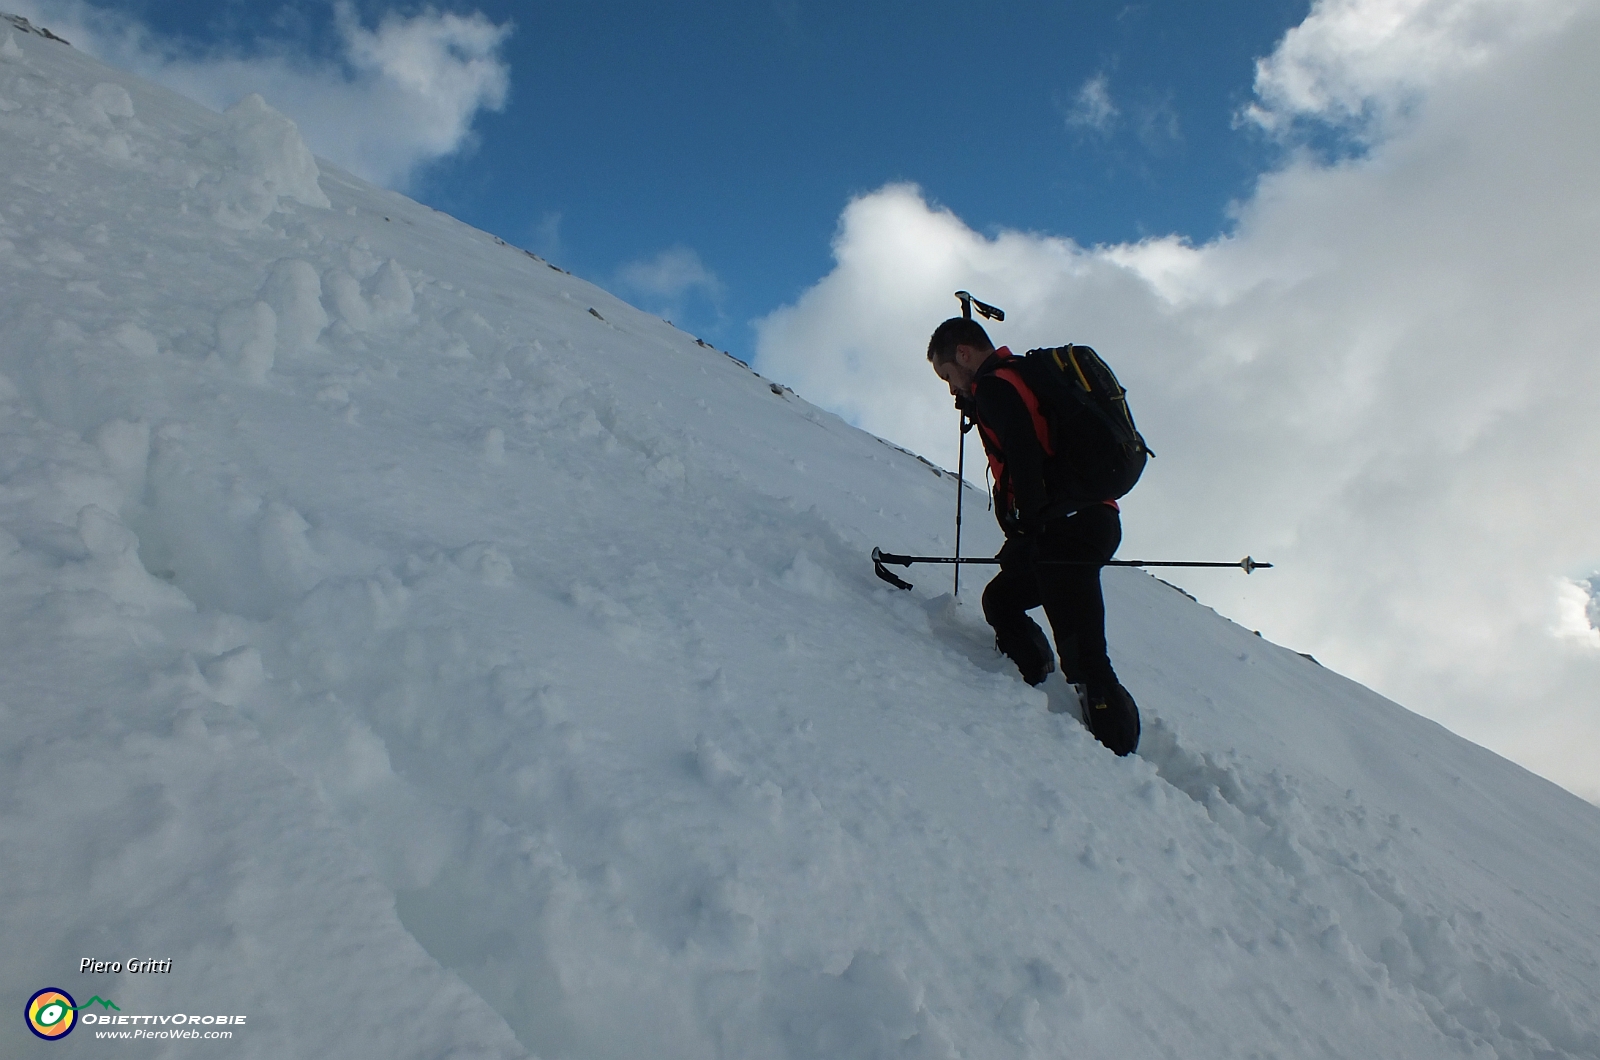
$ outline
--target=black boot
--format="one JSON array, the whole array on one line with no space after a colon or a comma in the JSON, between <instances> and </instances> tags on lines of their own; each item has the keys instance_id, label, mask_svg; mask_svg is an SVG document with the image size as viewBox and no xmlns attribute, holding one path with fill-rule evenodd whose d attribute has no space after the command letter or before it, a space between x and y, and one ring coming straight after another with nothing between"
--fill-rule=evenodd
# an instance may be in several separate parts
<instances>
[{"instance_id":1,"label":"black boot","mask_svg":"<svg viewBox=\"0 0 1600 1060\"><path fill-rule=\"evenodd\" d=\"M1028 625L996 631L996 648L1016 664L1023 678L1029 685L1038 686L1055 670L1055 659L1046 636L1036 624L1028 620Z\"/></svg>"},{"instance_id":2,"label":"black boot","mask_svg":"<svg viewBox=\"0 0 1600 1060\"><path fill-rule=\"evenodd\" d=\"M1119 756L1131 754L1138 746L1141 729L1139 712L1131 694L1118 682L1113 680L1108 684L1091 682L1084 700L1084 724L1097 739Z\"/></svg>"}]
</instances>

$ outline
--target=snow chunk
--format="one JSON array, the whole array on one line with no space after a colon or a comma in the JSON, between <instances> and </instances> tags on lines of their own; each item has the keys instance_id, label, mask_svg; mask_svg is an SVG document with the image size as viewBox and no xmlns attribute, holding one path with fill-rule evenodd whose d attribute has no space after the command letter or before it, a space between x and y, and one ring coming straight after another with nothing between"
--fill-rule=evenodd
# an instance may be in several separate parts
<instances>
[{"instance_id":1,"label":"snow chunk","mask_svg":"<svg viewBox=\"0 0 1600 1060\"><path fill-rule=\"evenodd\" d=\"M329 323L329 317L323 307L321 279L315 267L305 260L283 259L275 264L260 292L260 298L276 311L276 348L279 355L295 355L309 350Z\"/></svg>"},{"instance_id":2,"label":"snow chunk","mask_svg":"<svg viewBox=\"0 0 1600 1060\"><path fill-rule=\"evenodd\" d=\"M356 332L366 331L371 323L372 313L362 295L360 281L349 272L342 269L334 268L325 273L322 279L323 294L332 315Z\"/></svg>"},{"instance_id":3,"label":"snow chunk","mask_svg":"<svg viewBox=\"0 0 1600 1060\"><path fill-rule=\"evenodd\" d=\"M223 135L206 146L223 171L214 192L213 217L222 225L239 230L253 229L279 208L281 199L290 199L304 205L326 209L332 206L318 183L320 171L293 121L269 107L260 95L252 93L226 111L227 127Z\"/></svg>"},{"instance_id":4,"label":"snow chunk","mask_svg":"<svg viewBox=\"0 0 1600 1060\"><path fill-rule=\"evenodd\" d=\"M347 633L388 630L398 626L409 605L410 591L391 571L382 570L369 578L329 578L321 582L298 604L294 613L294 624L299 627L337 629Z\"/></svg>"},{"instance_id":5,"label":"snow chunk","mask_svg":"<svg viewBox=\"0 0 1600 1060\"><path fill-rule=\"evenodd\" d=\"M459 568L476 576L484 585L496 587L510 586L516 578L513 564L497 546L486 542L475 542L451 553L451 558Z\"/></svg>"},{"instance_id":6,"label":"snow chunk","mask_svg":"<svg viewBox=\"0 0 1600 1060\"><path fill-rule=\"evenodd\" d=\"M204 664L201 669L210 686L211 693L218 702L231 706L237 706L266 681L260 654L254 647L243 646L224 653Z\"/></svg>"},{"instance_id":7,"label":"snow chunk","mask_svg":"<svg viewBox=\"0 0 1600 1060\"><path fill-rule=\"evenodd\" d=\"M403 319L411 314L414 304L415 292L403 269L391 258L379 268L372 281L371 296L371 307L373 316L385 322Z\"/></svg>"},{"instance_id":8,"label":"snow chunk","mask_svg":"<svg viewBox=\"0 0 1600 1060\"><path fill-rule=\"evenodd\" d=\"M77 515L76 530L88 554L88 558L75 568L75 578L86 578L96 592L82 595L86 600L102 592L123 607L109 625L113 628L119 625L130 607L135 614L189 607L182 594L152 577L139 560L139 539L118 516L94 503L83 507ZM97 614L93 606L75 607L86 623L79 626L86 630L105 620L106 615Z\"/></svg>"},{"instance_id":9,"label":"snow chunk","mask_svg":"<svg viewBox=\"0 0 1600 1060\"><path fill-rule=\"evenodd\" d=\"M115 330L114 337L119 346L136 357L153 357L159 353L159 344L155 337L149 332L135 324L130 322L122 325Z\"/></svg>"},{"instance_id":10,"label":"snow chunk","mask_svg":"<svg viewBox=\"0 0 1600 1060\"><path fill-rule=\"evenodd\" d=\"M482 356L489 353L494 349L496 338L494 328L479 314L471 309L456 309L447 315L443 322L445 327L468 347L468 356L475 354Z\"/></svg>"},{"instance_id":11,"label":"snow chunk","mask_svg":"<svg viewBox=\"0 0 1600 1060\"><path fill-rule=\"evenodd\" d=\"M686 477L686 469L681 459L676 455L669 453L652 462L646 473L647 479L658 486L666 487L682 483Z\"/></svg>"},{"instance_id":12,"label":"snow chunk","mask_svg":"<svg viewBox=\"0 0 1600 1060\"><path fill-rule=\"evenodd\" d=\"M698 773L707 784L719 790L726 790L739 784L743 779L742 773L723 750L702 732L697 736L694 760Z\"/></svg>"},{"instance_id":13,"label":"snow chunk","mask_svg":"<svg viewBox=\"0 0 1600 1060\"><path fill-rule=\"evenodd\" d=\"M137 539L116 516L95 505L88 505L80 510L77 527L80 536L90 555L99 558L119 559L137 550Z\"/></svg>"},{"instance_id":14,"label":"snow chunk","mask_svg":"<svg viewBox=\"0 0 1600 1060\"><path fill-rule=\"evenodd\" d=\"M224 311L217 324L219 349L224 359L240 368L247 379L256 383L262 382L273 366L277 344L277 314L266 302L257 301L236 306Z\"/></svg>"},{"instance_id":15,"label":"snow chunk","mask_svg":"<svg viewBox=\"0 0 1600 1060\"><path fill-rule=\"evenodd\" d=\"M842 974L807 974L795 970L785 977L780 998L772 1003L778 1011L773 1024L782 1029L788 1056L917 1057L929 1059L955 1057L955 1049L927 1014L921 991L880 953L859 950Z\"/></svg>"},{"instance_id":16,"label":"snow chunk","mask_svg":"<svg viewBox=\"0 0 1600 1060\"><path fill-rule=\"evenodd\" d=\"M123 487L128 497L136 499L143 491L150 450L150 432L148 423L141 421L132 422L116 419L105 423L94 432L90 439L104 458L112 474Z\"/></svg>"},{"instance_id":17,"label":"snow chunk","mask_svg":"<svg viewBox=\"0 0 1600 1060\"><path fill-rule=\"evenodd\" d=\"M183 425L167 423L155 431L147 476L148 485L139 529L142 555L147 569L179 586L199 607L261 619L272 617L281 607L294 604L322 580L324 561L312 543L309 522L289 504L263 498L232 473L215 478L207 469L209 455L188 443L189 430Z\"/></svg>"},{"instance_id":18,"label":"snow chunk","mask_svg":"<svg viewBox=\"0 0 1600 1060\"><path fill-rule=\"evenodd\" d=\"M72 110L74 118L81 124L92 129L111 129L116 123L114 119L128 120L134 116L133 102L125 88L112 83L104 82L97 84L73 104ZM125 138L117 136L110 139L121 139L126 144Z\"/></svg>"},{"instance_id":19,"label":"snow chunk","mask_svg":"<svg viewBox=\"0 0 1600 1060\"><path fill-rule=\"evenodd\" d=\"M263 382L279 356L292 356L310 351L330 321L322 302L322 282L314 266L301 259L282 259L273 266L259 293L258 300L233 306L221 313L217 324L218 350L224 360L238 367L250 382Z\"/></svg>"},{"instance_id":20,"label":"snow chunk","mask_svg":"<svg viewBox=\"0 0 1600 1060\"><path fill-rule=\"evenodd\" d=\"M280 502L269 502L260 524L259 535L262 570L272 587L283 595L299 595L314 587L320 579L318 558L307 537L310 525L297 510Z\"/></svg>"},{"instance_id":21,"label":"snow chunk","mask_svg":"<svg viewBox=\"0 0 1600 1060\"><path fill-rule=\"evenodd\" d=\"M324 209L331 208L331 203L321 189L317 164L292 121L269 106L259 94L250 94L226 112L239 163L243 171L260 179L275 193L306 205Z\"/></svg>"},{"instance_id":22,"label":"snow chunk","mask_svg":"<svg viewBox=\"0 0 1600 1060\"><path fill-rule=\"evenodd\" d=\"M90 91L88 98L98 110L108 118L119 118L128 119L133 117L135 113L132 99L124 87L111 83L103 82L94 86Z\"/></svg>"},{"instance_id":23,"label":"snow chunk","mask_svg":"<svg viewBox=\"0 0 1600 1060\"><path fill-rule=\"evenodd\" d=\"M820 600L831 600L837 595L838 583L831 572L802 551L796 554L795 559L779 578L779 583L791 591Z\"/></svg>"}]
</instances>

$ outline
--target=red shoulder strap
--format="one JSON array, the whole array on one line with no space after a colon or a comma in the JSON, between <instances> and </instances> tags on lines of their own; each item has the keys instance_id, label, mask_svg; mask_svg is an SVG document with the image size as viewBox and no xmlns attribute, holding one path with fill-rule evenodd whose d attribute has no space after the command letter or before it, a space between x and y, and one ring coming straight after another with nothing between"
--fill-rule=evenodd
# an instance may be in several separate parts
<instances>
[{"instance_id":1,"label":"red shoulder strap","mask_svg":"<svg viewBox=\"0 0 1600 1060\"><path fill-rule=\"evenodd\" d=\"M1015 369L1008 366L1003 366L993 370L992 375L1006 380L1018 393L1030 414L1036 434L1042 449L1047 456L1053 456L1053 449L1049 435L1048 424L1039 407L1037 397Z\"/></svg>"},{"instance_id":2,"label":"red shoulder strap","mask_svg":"<svg viewBox=\"0 0 1600 1060\"><path fill-rule=\"evenodd\" d=\"M979 421L978 425L980 432L987 440L984 448L991 475L998 487L1004 480L1004 463L996 457L996 453L1000 448L1000 442L997 436Z\"/></svg>"}]
</instances>

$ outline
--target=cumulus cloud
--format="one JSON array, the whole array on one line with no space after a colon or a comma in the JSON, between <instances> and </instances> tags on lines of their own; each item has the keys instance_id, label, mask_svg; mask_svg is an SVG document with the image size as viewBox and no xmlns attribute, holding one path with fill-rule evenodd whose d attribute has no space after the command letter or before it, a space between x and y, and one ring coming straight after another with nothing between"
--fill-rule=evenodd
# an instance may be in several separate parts
<instances>
[{"instance_id":1,"label":"cumulus cloud","mask_svg":"<svg viewBox=\"0 0 1600 1060\"><path fill-rule=\"evenodd\" d=\"M1552 34L1588 5L1582 0L1330 0L1319 0L1305 20L1288 32L1272 54L1256 63L1256 101L1245 108L1244 116L1271 131L1283 131L1306 118L1343 125L1360 136L1381 135L1393 119L1415 105L1428 89L1483 63L1491 63L1509 47Z\"/></svg>"},{"instance_id":2,"label":"cumulus cloud","mask_svg":"<svg viewBox=\"0 0 1600 1060\"><path fill-rule=\"evenodd\" d=\"M295 121L315 154L374 182L402 189L423 165L470 147L473 121L479 112L503 108L509 88L509 71L498 50L511 31L510 24L495 24L482 14L460 15L427 9L408 18L390 12L374 27L365 26L346 2L333 6L339 57L314 63L304 42L259 41L248 50L220 49L197 56L178 48L132 18L76 0L12 0L7 6L59 33L84 51L166 86L220 111L254 91Z\"/></svg>"},{"instance_id":3,"label":"cumulus cloud","mask_svg":"<svg viewBox=\"0 0 1600 1060\"><path fill-rule=\"evenodd\" d=\"M1588 102L1600 96L1600 11L1558 1L1536 4L1463 3L1475 19L1433 3L1321 2L1262 65L1259 107L1287 119L1406 113L1358 158L1323 164L1298 154L1261 179L1229 235L1198 247L1174 237L1097 249L1034 233L981 234L907 185L890 186L852 201L839 221L833 270L799 299L758 323L758 369L884 436L954 467L956 439L948 396L922 358L928 331L957 308L949 293L965 288L1009 311L990 333L1017 350L1075 340L1097 346L1117 368L1157 457L1126 505L1125 553L1232 559L1249 552L1280 564L1267 575L1189 574L1183 584L1229 615L1319 659L1588 797L1600 801L1600 645L1576 623L1594 614L1579 594L1600 564L1600 493L1593 464L1600 449L1599 303L1600 131ZM1362 36L1356 16L1383 9L1393 17ZM1400 55L1432 58L1402 77Z\"/></svg>"},{"instance_id":4,"label":"cumulus cloud","mask_svg":"<svg viewBox=\"0 0 1600 1060\"><path fill-rule=\"evenodd\" d=\"M624 265L619 272L619 282L629 289L654 298L675 300L691 293L699 293L715 302L720 300L724 292L724 284L702 261L695 250L681 245L663 250L651 258L636 260Z\"/></svg>"},{"instance_id":5,"label":"cumulus cloud","mask_svg":"<svg viewBox=\"0 0 1600 1060\"><path fill-rule=\"evenodd\" d=\"M1557 586L1559 612L1554 632L1559 636L1577 641L1600 650L1600 574L1586 580L1558 579Z\"/></svg>"}]
</instances>

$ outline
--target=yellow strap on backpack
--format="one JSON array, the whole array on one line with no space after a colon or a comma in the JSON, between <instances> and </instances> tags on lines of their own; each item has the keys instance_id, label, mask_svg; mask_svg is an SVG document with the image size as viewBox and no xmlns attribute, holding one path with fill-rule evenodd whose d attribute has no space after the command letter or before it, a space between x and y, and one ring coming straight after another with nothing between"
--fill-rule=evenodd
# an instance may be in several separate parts
<instances>
[{"instance_id":1,"label":"yellow strap on backpack","mask_svg":"<svg viewBox=\"0 0 1600 1060\"><path fill-rule=\"evenodd\" d=\"M1092 392L1092 388L1081 368L1070 344L1066 349L1068 358L1071 362L1073 369L1085 391ZM1051 351L1053 357L1059 369L1065 374L1066 366L1060 357L1060 347Z\"/></svg>"}]
</instances>

